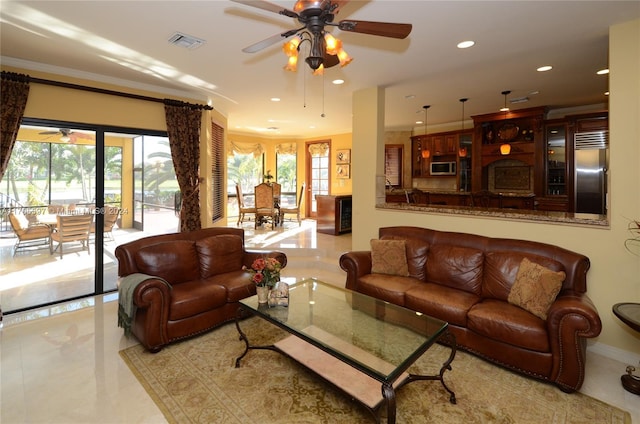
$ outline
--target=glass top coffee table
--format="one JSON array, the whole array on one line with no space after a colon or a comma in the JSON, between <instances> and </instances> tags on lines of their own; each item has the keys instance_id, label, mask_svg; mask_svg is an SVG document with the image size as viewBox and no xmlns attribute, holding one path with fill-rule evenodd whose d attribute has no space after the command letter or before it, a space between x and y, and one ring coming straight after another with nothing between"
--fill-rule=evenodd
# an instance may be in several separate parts
<instances>
[{"instance_id":1,"label":"glass top coffee table","mask_svg":"<svg viewBox=\"0 0 640 424\"><path fill-rule=\"evenodd\" d=\"M308 279L289 286L289 307L272 307L258 303L256 295L240 301L241 305L236 322L236 327L246 347L242 355L236 359L236 367L240 367L240 362L251 349L270 349L289 356L364 405L378 420L381 406L387 405L387 423L394 423L396 416L395 391L406 384L418 380L438 380L449 394L451 403L456 404L455 394L445 383L443 376L446 370L450 370L456 353L456 343L454 335L448 330L448 323L366 295L333 286L315 279ZM290 335L272 345L264 346L253 346L241 328L241 317L246 315L247 311L287 331ZM436 342L442 342L451 348L451 352L437 375L417 375L408 373L407 369Z\"/></svg>"}]
</instances>

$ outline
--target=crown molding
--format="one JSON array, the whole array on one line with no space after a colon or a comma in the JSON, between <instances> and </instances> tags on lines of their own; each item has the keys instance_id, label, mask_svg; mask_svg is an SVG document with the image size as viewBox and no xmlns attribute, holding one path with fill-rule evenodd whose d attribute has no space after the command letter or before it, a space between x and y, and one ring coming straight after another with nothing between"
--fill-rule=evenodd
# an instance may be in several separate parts
<instances>
[{"instance_id":1,"label":"crown molding","mask_svg":"<svg viewBox=\"0 0 640 424\"><path fill-rule=\"evenodd\" d=\"M68 68L51 65L14 58L4 56L0 56L0 63L4 66L9 66L29 70L42 72L69 77L109 84L157 93L175 97L187 98L201 101L206 103L209 99L197 93L174 89L136 82L94 73L86 72Z\"/></svg>"}]
</instances>

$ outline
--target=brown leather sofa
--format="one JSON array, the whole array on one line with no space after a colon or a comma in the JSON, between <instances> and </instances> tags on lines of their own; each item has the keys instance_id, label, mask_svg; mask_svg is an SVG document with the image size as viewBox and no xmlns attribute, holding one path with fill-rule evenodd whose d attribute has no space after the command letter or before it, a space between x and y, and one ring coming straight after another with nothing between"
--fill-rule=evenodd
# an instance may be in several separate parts
<instances>
[{"instance_id":1,"label":"brown leather sofa","mask_svg":"<svg viewBox=\"0 0 640 424\"><path fill-rule=\"evenodd\" d=\"M586 339L599 336L602 325L597 310L587 295L586 275L590 265L588 257L552 245L522 240L492 238L470 234L447 232L415 227L388 227L379 229L379 239L394 239L405 240L409 276L388 275L372 272L372 251L354 251L343 254L340 259L340 267L347 272L346 288L421 312L448 322L459 347L494 363L534 378L556 384L561 390L569 393L579 389L583 383L585 369ZM559 292L543 319L507 301L523 258L554 271L563 271L566 275Z\"/></svg>"},{"instance_id":2,"label":"brown leather sofa","mask_svg":"<svg viewBox=\"0 0 640 424\"><path fill-rule=\"evenodd\" d=\"M242 270L243 265L249 267L257 257L276 257L284 268L287 262L286 254L276 251L247 251L244 247L244 229L220 227L203 229L195 231L147 237L118 246L115 251L119 269L118 274L120 278L138 273L160 277L146 280L136 286L133 292L133 300L136 310L130 330L149 351L157 352L169 343L201 333L234 319L238 311L240 300L256 294L256 289L247 272Z\"/></svg>"}]
</instances>

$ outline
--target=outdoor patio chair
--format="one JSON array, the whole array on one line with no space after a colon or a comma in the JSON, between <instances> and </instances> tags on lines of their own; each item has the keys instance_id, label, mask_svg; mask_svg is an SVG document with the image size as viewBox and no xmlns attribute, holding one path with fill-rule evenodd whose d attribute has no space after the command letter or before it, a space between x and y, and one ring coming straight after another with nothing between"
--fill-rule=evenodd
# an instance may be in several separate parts
<instances>
[{"instance_id":1,"label":"outdoor patio chair","mask_svg":"<svg viewBox=\"0 0 640 424\"><path fill-rule=\"evenodd\" d=\"M17 240L13 248L13 256L15 256L17 250L30 247L45 247L50 244L50 226L40 224L30 225L28 220L22 212L11 212L9 215L10 222L13 230L17 237Z\"/></svg>"},{"instance_id":2,"label":"outdoor patio chair","mask_svg":"<svg viewBox=\"0 0 640 424\"><path fill-rule=\"evenodd\" d=\"M103 225L104 240L108 240L115 241L113 234L113 230L119 216L120 212L120 208L116 207L109 206L105 206L104 209L104 227ZM95 233L95 222L93 222L91 226L91 233Z\"/></svg>"},{"instance_id":3,"label":"outdoor patio chair","mask_svg":"<svg viewBox=\"0 0 640 424\"><path fill-rule=\"evenodd\" d=\"M94 216L93 214L75 214L71 215L57 215L57 229L51 233L50 240L50 253L53 254L59 247L60 251L60 258L63 258L63 244L70 242L80 242L82 245L82 250L86 249L90 255L89 238L90 232ZM53 241L59 242L54 250L53 246Z\"/></svg>"},{"instance_id":4,"label":"outdoor patio chair","mask_svg":"<svg viewBox=\"0 0 640 424\"><path fill-rule=\"evenodd\" d=\"M302 183L298 200L296 206L291 208L280 207L279 213L280 215L280 220L281 226L283 226L284 220L284 214L295 214L300 227L301 223L300 211L304 197L305 183Z\"/></svg>"}]
</instances>

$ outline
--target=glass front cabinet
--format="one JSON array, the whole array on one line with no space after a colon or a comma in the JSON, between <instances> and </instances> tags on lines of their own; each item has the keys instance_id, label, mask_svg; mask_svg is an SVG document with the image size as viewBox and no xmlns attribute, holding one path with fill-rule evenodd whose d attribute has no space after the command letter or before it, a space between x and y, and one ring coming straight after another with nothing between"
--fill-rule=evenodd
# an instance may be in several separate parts
<instances>
[{"instance_id":1,"label":"glass front cabinet","mask_svg":"<svg viewBox=\"0 0 640 424\"><path fill-rule=\"evenodd\" d=\"M569 182L567 164L567 127L565 121L557 121L559 122L548 121L545 127L545 146L546 152L545 168L544 197L540 198L538 208L542 210L559 211L568 211L568 192L567 188Z\"/></svg>"}]
</instances>

